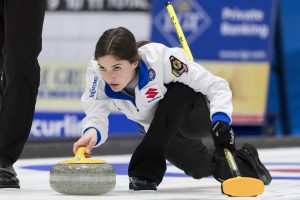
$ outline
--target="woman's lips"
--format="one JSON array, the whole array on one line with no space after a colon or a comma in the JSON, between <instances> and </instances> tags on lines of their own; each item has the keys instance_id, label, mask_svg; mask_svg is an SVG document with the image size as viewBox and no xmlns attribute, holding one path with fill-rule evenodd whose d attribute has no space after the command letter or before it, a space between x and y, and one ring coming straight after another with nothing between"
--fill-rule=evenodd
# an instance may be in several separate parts
<instances>
[{"instance_id":1,"label":"woman's lips","mask_svg":"<svg viewBox=\"0 0 300 200\"><path fill-rule=\"evenodd\" d=\"M110 84L110 87L113 88L118 88L119 86L119 84Z\"/></svg>"}]
</instances>

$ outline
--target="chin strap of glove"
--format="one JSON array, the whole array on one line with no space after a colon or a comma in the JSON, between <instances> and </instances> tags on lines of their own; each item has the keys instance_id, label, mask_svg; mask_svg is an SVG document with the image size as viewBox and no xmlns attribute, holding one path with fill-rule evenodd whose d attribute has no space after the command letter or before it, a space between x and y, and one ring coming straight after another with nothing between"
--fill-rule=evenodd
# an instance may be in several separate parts
<instances>
[{"instance_id":1,"label":"chin strap of glove","mask_svg":"<svg viewBox=\"0 0 300 200\"><path fill-rule=\"evenodd\" d=\"M230 150L231 152L235 152L236 149L235 144L235 135L232 129L229 125L228 123L221 121L218 120L212 124L212 127L210 131L212 135L215 146L218 149L222 148L220 149L226 148Z\"/></svg>"}]
</instances>

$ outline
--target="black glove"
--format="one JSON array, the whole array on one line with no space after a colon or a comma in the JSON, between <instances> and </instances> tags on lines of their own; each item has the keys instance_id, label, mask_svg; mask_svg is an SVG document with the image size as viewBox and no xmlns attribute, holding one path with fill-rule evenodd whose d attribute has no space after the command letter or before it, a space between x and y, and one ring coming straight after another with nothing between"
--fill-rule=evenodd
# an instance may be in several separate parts
<instances>
[{"instance_id":1,"label":"black glove","mask_svg":"<svg viewBox=\"0 0 300 200\"><path fill-rule=\"evenodd\" d=\"M227 148L228 149L232 152L235 152L236 149L235 144L235 135L232 129L229 125L228 123L221 121L217 121L212 124L212 127L210 131L212 134L213 140L216 148L219 149Z\"/></svg>"}]
</instances>

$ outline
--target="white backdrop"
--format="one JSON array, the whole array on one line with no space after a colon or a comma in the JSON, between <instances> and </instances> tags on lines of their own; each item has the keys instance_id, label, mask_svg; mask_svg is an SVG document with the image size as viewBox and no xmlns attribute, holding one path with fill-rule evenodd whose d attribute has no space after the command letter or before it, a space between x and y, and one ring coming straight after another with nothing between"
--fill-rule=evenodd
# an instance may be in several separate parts
<instances>
[{"instance_id":1,"label":"white backdrop","mask_svg":"<svg viewBox=\"0 0 300 200\"><path fill-rule=\"evenodd\" d=\"M112 12L100 11L98 12L47 12L45 17L43 33L43 49L39 57L41 64L45 61L57 62L60 61L76 61L87 62L92 57L95 45L101 34L107 29L122 26L126 27L133 32L137 40L148 40L150 36L150 13L146 12Z\"/></svg>"}]
</instances>

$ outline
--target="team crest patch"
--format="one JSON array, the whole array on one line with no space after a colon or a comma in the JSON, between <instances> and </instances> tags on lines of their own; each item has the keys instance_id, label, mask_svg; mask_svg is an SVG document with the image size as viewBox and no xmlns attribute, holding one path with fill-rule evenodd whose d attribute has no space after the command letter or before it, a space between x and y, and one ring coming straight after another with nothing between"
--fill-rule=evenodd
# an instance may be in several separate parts
<instances>
[{"instance_id":1,"label":"team crest patch","mask_svg":"<svg viewBox=\"0 0 300 200\"><path fill-rule=\"evenodd\" d=\"M169 58L171 63L172 71L172 75L173 73L176 77L180 77L184 72L188 72L188 66L184 63L175 57L174 56L170 56Z\"/></svg>"},{"instance_id":2,"label":"team crest patch","mask_svg":"<svg viewBox=\"0 0 300 200\"><path fill-rule=\"evenodd\" d=\"M153 81L155 79L156 75L155 71L151 68L150 68L148 72L148 76L150 81Z\"/></svg>"}]
</instances>

